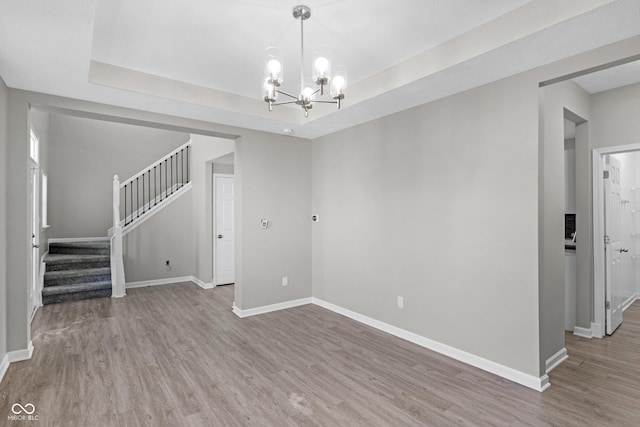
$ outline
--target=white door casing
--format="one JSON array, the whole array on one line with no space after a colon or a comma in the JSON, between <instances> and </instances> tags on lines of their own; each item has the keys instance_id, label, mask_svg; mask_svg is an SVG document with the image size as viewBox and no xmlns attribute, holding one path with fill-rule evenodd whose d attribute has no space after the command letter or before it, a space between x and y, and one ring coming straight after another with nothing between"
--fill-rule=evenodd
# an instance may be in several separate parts
<instances>
[{"instance_id":1,"label":"white door casing","mask_svg":"<svg viewBox=\"0 0 640 427\"><path fill-rule=\"evenodd\" d=\"M234 176L214 174L213 178L214 184L214 245L214 285L233 284L235 280L234 239Z\"/></svg>"},{"instance_id":2,"label":"white door casing","mask_svg":"<svg viewBox=\"0 0 640 427\"><path fill-rule=\"evenodd\" d=\"M608 154L606 158L606 169L604 181L605 215L605 289L606 333L611 335L622 322L623 318L623 307L624 299L621 293L621 267L622 255L629 250L621 247L621 222L622 200L620 190L620 162Z\"/></svg>"}]
</instances>

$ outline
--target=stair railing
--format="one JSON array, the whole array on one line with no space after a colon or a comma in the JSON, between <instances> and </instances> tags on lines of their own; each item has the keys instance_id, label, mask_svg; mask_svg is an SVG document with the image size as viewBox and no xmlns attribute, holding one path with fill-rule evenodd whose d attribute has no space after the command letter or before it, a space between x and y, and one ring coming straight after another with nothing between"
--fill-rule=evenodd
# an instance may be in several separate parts
<instances>
[{"instance_id":1,"label":"stair railing","mask_svg":"<svg viewBox=\"0 0 640 427\"><path fill-rule=\"evenodd\" d=\"M190 159L191 141L189 141L120 184L118 175L114 175L113 186L113 227L109 232L111 244L112 297L121 297L125 295L125 284L122 242L123 236L127 230L148 216L154 209L180 191L184 186L190 183Z\"/></svg>"},{"instance_id":2,"label":"stair railing","mask_svg":"<svg viewBox=\"0 0 640 427\"><path fill-rule=\"evenodd\" d=\"M190 157L191 141L183 145L152 164L124 182L120 184L120 194L124 209L122 221L125 229L142 217L150 212L163 201L171 196L184 186L190 182Z\"/></svg>"}]
</instances>

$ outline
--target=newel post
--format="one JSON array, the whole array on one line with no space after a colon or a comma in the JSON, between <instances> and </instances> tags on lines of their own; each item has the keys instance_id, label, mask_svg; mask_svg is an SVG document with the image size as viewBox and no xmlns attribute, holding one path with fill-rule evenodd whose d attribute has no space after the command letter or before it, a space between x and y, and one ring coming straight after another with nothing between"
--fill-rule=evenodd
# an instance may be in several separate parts
<instances>
[{"instance_id":1,"label":"newel post","mask_svg":"<svg viewBox=\"0 0 640 427\"><path fill-rule=\"evenodd\" d=\"M119 217L120 211L120 183L118 175L115 175L113 181L113 225L114 229L120 225L120 221Z\"/></svg>"},{"instance_id":2,"label":"newel post","mask_svg":"<svg viewBox=\"0 0 640 427\"><path fill-rule=\"evenodd\" d=\"M122 243L123 233L120 218L120 183L118 175L115 175L113 182L113 230L111 237L111 269L112 291L112 297L121 297L125 296L125 284Z\"/></svg>"}]
</instances>

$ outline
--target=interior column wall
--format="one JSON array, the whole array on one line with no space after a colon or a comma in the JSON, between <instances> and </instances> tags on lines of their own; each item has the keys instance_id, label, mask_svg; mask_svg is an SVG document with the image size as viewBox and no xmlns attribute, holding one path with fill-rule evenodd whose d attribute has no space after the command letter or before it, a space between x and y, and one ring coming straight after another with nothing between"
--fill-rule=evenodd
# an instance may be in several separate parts
<instances>
[{"instance_id":1,"label":"interior column wall","mask_svg":"<svg viewBox=\"0 0 640 427\"><path fill-rule=\"evenodd\" d=\"M2 362L7 352L6 332L7 328L7 285L6 287L7 272L6 268L7 262L7 246L6 231L7 227L6 216L7 203L6 193L8 185L7 164L7 120L8 98L8 89L0 76L0 362Z\"/></svg>"},{"instance_id":2,"label":"interior column wall","mask_svg":"<svg viewBox=\"0 0 640 427\"><path fill-rule=\"evenodd\" d=\"M540 89L542 122L541 154L542 162L540 195L541 237L540 292L541 370L546 370L546 361L564 348L564 267L564 216L565 200L564 177L564 134L566 110L577 120L584 121L590 119L590 95L571 80ZM576 217L577 227L576 250L577 278L576 293L577 305L576 309L578 325L585 321L590 325L590 310L589 299L591 283L590 276L590 227L584 214L585 197L588 187L587 177L583 175L586 169L579 166L579 162L589 155L589 147L578 133L578 125L576 131Z\"/></svg>"}]
</instances>

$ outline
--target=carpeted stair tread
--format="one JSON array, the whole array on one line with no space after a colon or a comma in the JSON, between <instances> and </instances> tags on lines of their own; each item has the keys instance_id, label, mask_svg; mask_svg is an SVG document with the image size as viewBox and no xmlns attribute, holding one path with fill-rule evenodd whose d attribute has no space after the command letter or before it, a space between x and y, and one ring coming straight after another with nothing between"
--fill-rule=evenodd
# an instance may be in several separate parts
<instances>
[{"instance_id":1,"label":"carpeted stair tread","mask_svg":"<svg viewBox=\"0 0 640 427\"><path fill-rule=\"evenodd\" d=\"M43 304L51 304L64 302L73 301L96 298L111 297L112 291L110 286L109 288L87 291L68 293L62 294L46 295L48 296L43 295L42 300Z\"/></svg>"},{"instance_id":2,"label":"carpeted stair tread","mask_svg":"<svg viewBox=\"0 0 640 427\"><path fill-rule=\"evenodd\" d=\"M93 255L55 254L48 254L43 261L46 263L46 271L72 270L93 268L108 267L110 266L110 255Z\"/></svg>"},{"instance_id":3,"label":"carpeted stair tread","mask_svg":"<svg viewBox=\"0 0 640 427\"><path fill-rule=\"evenodd\" d=\"M96 282L80 283L64 285L52 286L44 288L42 292L43 297L48 296L66 294L82 292L102 290L109 290L109 296L112 288L112 283L109 279L109 281L100 281Z\"/></svg>"},{"instance_id":4,"label":"carpeted stair tread","mask_svg":"<svg viewBox=\"0 0 640 427\"><path fill-rule=\"evenodd\" d=\"M109 280L111 279L111 267L101 267L99 268L94 268L71 270L48 271L44 275L44 287L87 282L91 282Z\"/></svg>"},{"instance_id":5,"label":"carpeted stair tread","mask_svg":"<svg viewBox=\"0 0 640 427\"><path fill-rule=\"evenodd\" d=\"M104 241L71 242L57 242L49 243L49 254L89 254L110 255L110 242L106 240Z\"/></svg>"}]
</instances>

